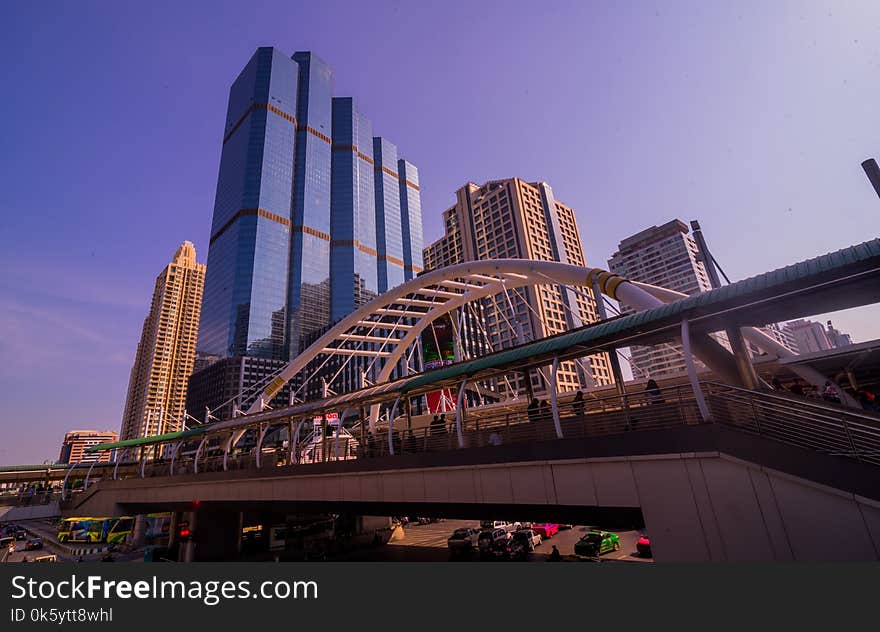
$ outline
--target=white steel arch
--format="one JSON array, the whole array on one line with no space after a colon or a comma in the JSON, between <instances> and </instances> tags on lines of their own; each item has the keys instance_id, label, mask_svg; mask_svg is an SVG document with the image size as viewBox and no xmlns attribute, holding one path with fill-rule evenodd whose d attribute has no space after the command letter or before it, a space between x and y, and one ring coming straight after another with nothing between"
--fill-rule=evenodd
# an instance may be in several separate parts
<instances>
[{"instance_id":1,"label":"white steel arch","mask_svg":"<svg viewBox=\"0 0 880 632\"><path fill-rule=\"evenodd\" d=\"M295 358L272 380L246 412L250 414L262 411L285 384L320 356L338 356L345 359L355 356L368 357L383 364L375 383L387 382L405 353L418 342L420 334L436 319L470 302L518 288L541 285L554 285L586 288L591 293L594 280L601 292L640 311L654 308L686 296L677 292L625 279L602 269L578 266L559 262L518 259L502 259L462 263L425 273L373 299L333 326L313 344ZM692 339L694 355L722 376L736 374L735 361L730 353L707 336ZM767 351L779 353L779 344L755 328L742 328L748 338ZM246 429L233 431L224 449L226 454L245 433ZM378 416L378 406L373 405L370 416L372 425Z\"/></svg>"},{"instance_id":2,"label":"white steel arch","mask_svg":"<svg viewBox=\"0 0 880 632\"><path fill-rule=\"evenodd\" d=\"M590 288L592 275L596 275L603 292L644 310L663 303L644 290L607 271L557 262L516 259L504 259L462 263L429 272L407 282L370 301L332 327L312 345L294 359L274 378L248 410L247 414L261 411L286 383L320 355L361 356L382 359L383 365L376 382L381 383L389 379L399 361L432 321L467 303L512 289L537 285L560 285ZM374 348L361 348L366 343ZM350 343L359 343L352 349Z\"/></svg>"}]
</instances>

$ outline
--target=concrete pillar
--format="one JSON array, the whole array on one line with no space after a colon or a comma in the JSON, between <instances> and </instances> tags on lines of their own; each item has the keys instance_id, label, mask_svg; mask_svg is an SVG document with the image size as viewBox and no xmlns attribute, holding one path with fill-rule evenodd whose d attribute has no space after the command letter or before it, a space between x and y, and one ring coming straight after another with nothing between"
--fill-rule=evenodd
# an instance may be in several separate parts
<instances>
[{"instance_id":1,"label":"concrete pillar","mask_svg":"<svg viewBox=\"0 0 880 632\"><path fill-rule=\"evenodd\" d=\"M135 516L131 539L131 545L134 547L142 547L145 542L146 528L147 522L145 514L139 514Z\"/></svg>"},{"instance_id":2,"label":"concrete pillar","mask_svg":"<svg viewBox=\"0 0 880 632\"><path fill-rule=\"evenodd\" d=\"M181 543L179 561L184 562L191 562L195 561L196 549L196 544L195 540L192 536L186 541ZM182 520L187 521L191 533L195 533L197 526L197 512L185 512L182 516Z\"/></svg>"},{"instance_id":3,"label":"concrete pillar","mask_svg":"<svg viewBox=\"0 0 880 632\"><path fill-rule=\"evenodd\" d=\"M760 383L751 361L747 347L740 328L738 327L728 327L726 331L736 362L739 375L745 388L753 390L757 389Z\"/></svg>"},{"instance_id":4,"label":"concrete pillar","mask_svg":"<svg viewBox=\"0 0 880 632\"><path fill-rule=\"evenodd\" d=\"M202 509L191 514L192 518L190 525L194 541L189 543L188 552L188 557L184 556L184 561L219 561L236 560L239 556L240 548L242 516L241 512L235 511ZM198 527L203 524L203 528Z\"/></svg>"}]
</instances>

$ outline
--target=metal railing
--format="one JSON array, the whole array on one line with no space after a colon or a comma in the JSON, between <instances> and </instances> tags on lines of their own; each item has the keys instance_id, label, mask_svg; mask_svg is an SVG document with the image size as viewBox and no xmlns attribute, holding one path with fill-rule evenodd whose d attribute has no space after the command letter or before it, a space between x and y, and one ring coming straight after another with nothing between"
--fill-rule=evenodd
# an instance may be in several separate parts
<instances>
[{"instance_id":1,"label":"metal railing","mask_svg":"<svg viewBox=\"0 0 880 632\"><path fill-rule=\"evenodd\" d=\"M571 394L561 395L556 419L549 404L535 408L525 405L465 409L463 413L460 442L454 412L445 414L445 423L408 429L406 416L396 417L390 434L386 426L377 428L376 432L363 431L363 442L360 426L342 430L338 439L332 435L321 438L319 428L314 428L296 445L297 454L291 459L291 442L262 447L259 469L254 448L237 449L226 458L215 449L205 451L198 462L197 473L245 470L265 470L292 463L303 464L455 450L561 439L584 438L708 423L702 419L691 385L683 384L661 389L600 397L586 396L580 401L573 400ZM880 416L868 414L841 406L776 391L755 391L706 381L703 387L710 415L708 422L720 424L791 445L823 453L880 465ZM143 469L143 476L170 476L171 470L168 458L148 462ZM174 475L191 474L197 469L191 456L179 456L174 466ZM140 477L142 469L136 468L119 477Z\"/></svg>"},{"instance_id":2,"label":"metal railing","mask_svg":"<svg viewBox=\"0 0 880 632\"><path fill-rule=\"evenodd\" d=\"M496 412L464 411L462 425L462 447L486 447L514 443L590 437L700 423L699 411L690 386L683 385L662 389L653 395L643 392L572 401L560 402L558 406L559 435L550 404L530 409L524 405L515 409ZM431 425L417 429L397 428L406 424L406 419L396 419L389 444L387 428L377 433L368 435L359 456L363 458L391 455L446 451L460 448L453 412L443 424Z\"/></svg>"},{"instance_id":3,"label":"metal railing","mask_svg":"<svg viewBox=\"0 0 880 632\"><path fill-rule=\"evenodd\" d=\"M717 383L704 383L707 400L713 421L757 434L767 438L823 453L850 458L858 461L880 465L880 417L842 406L785 393L749 390Z\"/></svg>"}]
</instances>

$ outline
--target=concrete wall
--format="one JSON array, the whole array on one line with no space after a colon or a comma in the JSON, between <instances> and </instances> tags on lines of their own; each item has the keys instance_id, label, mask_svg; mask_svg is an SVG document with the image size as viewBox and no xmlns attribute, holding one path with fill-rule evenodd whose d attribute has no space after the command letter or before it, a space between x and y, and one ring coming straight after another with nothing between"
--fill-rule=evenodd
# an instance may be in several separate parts
<instances>
[{"instance_id":1,"label":"concrete wall","mask_svg":"<svg viewBox=\"0 0 880 632\"><path fill-rule=\"evenodd\" d=\"M369 503L434 503L608 507L641 507L657 561L847 560L880 560L880 502L844 492L716 452L648 456L593 458L288 476L228 479L224 481L159 479L106 481L92 489L75 511L98 515L116 515L121 505L137 503L166 504L189 502L195 497L206 503L319 501Z\"/></svg>"},{"instance_id":2,"label":"concrete wall","mask_svg":"<svg viewBox=\"0 0 880 632\"><path fill-rule=\"evenodd\" d=\"M61 511L59 507L59 503L57 501L46 504L14 507L0 507L0 521L9 521L39 519L43 518L56 517L61 515Z\"/></svg>"}]
</instances>

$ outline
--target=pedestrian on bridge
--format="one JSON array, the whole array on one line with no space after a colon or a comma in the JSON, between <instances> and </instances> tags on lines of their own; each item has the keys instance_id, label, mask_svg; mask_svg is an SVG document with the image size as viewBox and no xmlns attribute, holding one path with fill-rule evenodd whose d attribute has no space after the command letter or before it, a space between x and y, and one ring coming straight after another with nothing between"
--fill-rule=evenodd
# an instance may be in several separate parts
<instances>
[{"instance_id":1,"label":"pedestrian on bridge","mask_svg":"<svg viewBox=\"0 0 880 632\"><path fill-rule=\"evenodd\" d=\"M584 409L583 392L580 390L578 390L574 398L572 405L572 409L575 416L580 417L584 415Z\"/></svg>"},{"instance_id":2,"label":"pedestrian on bridge","mask_svg":"<svg viewBox=\"0 0 880 632\"><path fill-rule=\"evenodd\" d=\"M537 398L533 397L527 408L528 420L533 423L538 421L539 415L539 401Z\"/></svg>"}]
</instances>

